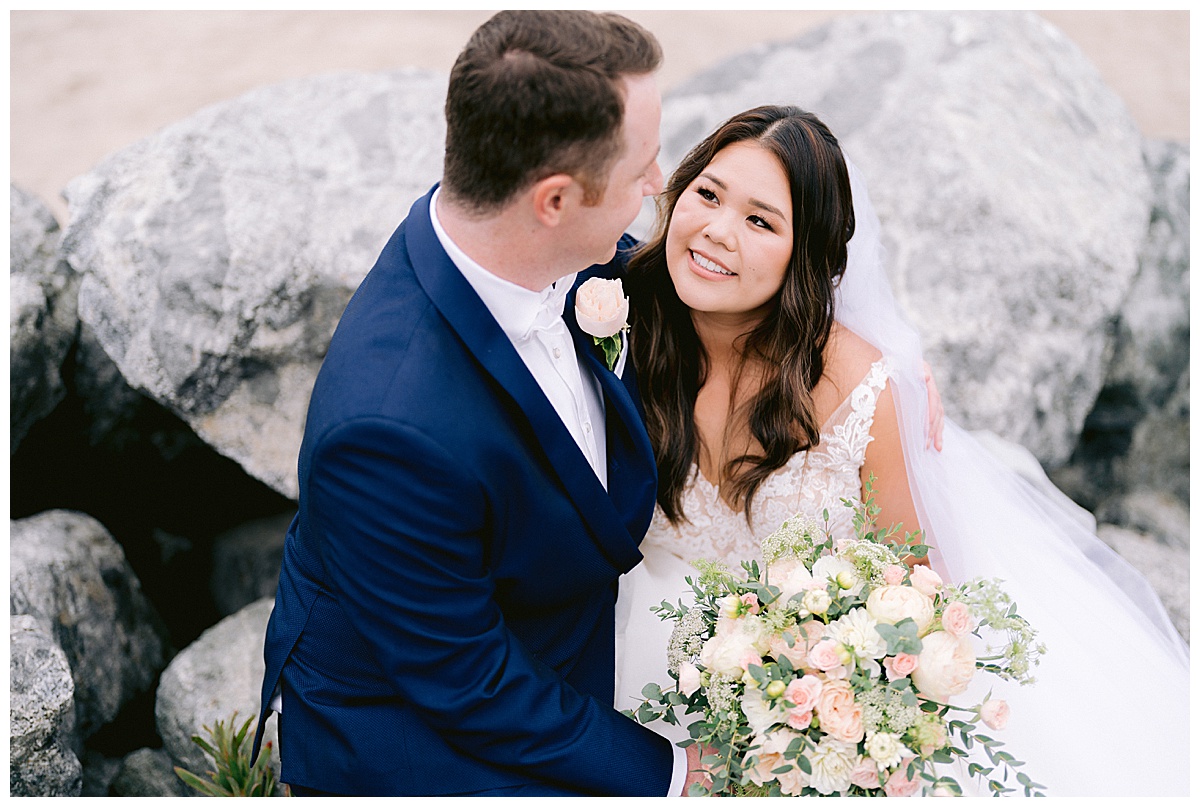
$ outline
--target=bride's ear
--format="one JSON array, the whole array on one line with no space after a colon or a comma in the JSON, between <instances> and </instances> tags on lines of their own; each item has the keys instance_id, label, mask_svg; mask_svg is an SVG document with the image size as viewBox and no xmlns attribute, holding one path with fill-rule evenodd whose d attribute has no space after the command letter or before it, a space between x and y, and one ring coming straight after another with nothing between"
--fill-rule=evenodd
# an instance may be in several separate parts
<instances>
[{"instance_id":1,"label":"bride's ear","mask_svg":"<svg viewBox=\"0 0 1200 807\"><path fill-rule=\"evenodd\" d=\"M534 184L532 191L532 200L535 218L544 226L555 227L560 223L566 207L579 192L574 179L569 174L559 173L546 177Z\"/></svg>"}]
</instances>

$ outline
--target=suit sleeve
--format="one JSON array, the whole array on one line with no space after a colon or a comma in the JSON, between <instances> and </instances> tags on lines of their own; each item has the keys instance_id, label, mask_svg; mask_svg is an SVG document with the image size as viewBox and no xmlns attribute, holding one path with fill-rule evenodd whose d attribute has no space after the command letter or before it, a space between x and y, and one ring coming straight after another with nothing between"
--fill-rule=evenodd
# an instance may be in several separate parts
<instances>
[{"instance_id":1,"label":"suit sleeve","mask_svg":"<svg viewBox=\"0 0 1200 807\"><path fill-rule=\"evenodd\" d=\"M460 751L495 765L518 768L580 792L613 795L665 795L671 778L672 750L669 742L593 698L582 695L534 657L507 628L496 601L485 558L488 503L479 480L436 443L412 427L379 417L344 423L323 437L314 457L308 481L310 516L321 533L320 550L333 593L402 697Z\"/></svg>"}]
</instances>

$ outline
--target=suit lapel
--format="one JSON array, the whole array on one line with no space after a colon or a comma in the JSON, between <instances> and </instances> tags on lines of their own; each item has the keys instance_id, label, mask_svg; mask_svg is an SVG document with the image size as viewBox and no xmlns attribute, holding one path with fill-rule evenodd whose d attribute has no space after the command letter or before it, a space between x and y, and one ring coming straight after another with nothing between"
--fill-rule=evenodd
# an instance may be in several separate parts
<instances>
[{"instance_id":1,"label":"suit lapel","mask_svg":"<svg viewBox=\"0 0 1200 807\"><path fill-rule=\"evenodd\" d=\"M574 296L573 292L567 302L564 318L575 341L577 353L585 357L585 365L599 381L603 390L605 402L608 468L608 492L614 501L626 503L625 514L627 529L640 540L650 523L657 491L657 476L652 447L644 426L644 419L636 397L636 383L631 396L629 385L632 381L633 371L627 369L625 376L629 381L620 379L606 367L590 337L579 329L573 310Z\"/></svg>"},{"instance_id":2,"label":"suit lapel","mask_svg":"<svg viewBox=\"0 0 1200 807\"><path fill-rule=\"evenodd\" d=\"M631 532L630 520L622 519L582 452L505 334L481 300L444 251L433 229L429 212L432 191L413 205L405 223L408 257L417 279L436 307L482 366L513 400L524 414L537 441L603 553L621 572L630 569L642 559L637 547L644 532Z\"/></svg>"}]
</instances>

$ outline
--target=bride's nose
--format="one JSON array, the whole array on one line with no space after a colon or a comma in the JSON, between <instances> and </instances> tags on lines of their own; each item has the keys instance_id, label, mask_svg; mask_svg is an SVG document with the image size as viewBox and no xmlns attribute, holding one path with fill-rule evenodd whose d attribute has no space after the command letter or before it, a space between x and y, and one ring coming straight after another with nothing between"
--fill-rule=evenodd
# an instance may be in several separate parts
<instances>
[{"instance_id":1,"label":"bride's nose","mask_svg":"<svg viewBox=\"0 0 1200 807\"><path fill-rule=\"evenodd\" d=\"M734 228L730 216L723 210L719 210L709 219L702 231L704 236L711 241L731 251L735 250Z\"/></svg>"}]
</instances>

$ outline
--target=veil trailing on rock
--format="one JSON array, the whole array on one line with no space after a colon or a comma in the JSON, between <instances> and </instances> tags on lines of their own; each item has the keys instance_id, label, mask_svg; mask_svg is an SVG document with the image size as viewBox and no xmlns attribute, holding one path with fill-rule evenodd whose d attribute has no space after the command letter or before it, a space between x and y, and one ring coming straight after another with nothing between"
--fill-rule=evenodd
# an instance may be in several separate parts
<instances>
[{"instance_id":1,"label":"veil trailing on rock","mask_svg":"<svg viewBox=\"0 0 1200 807\"><path fill-rule=\"evenodd\" d=\"M942 452L926 448L927 399L918 334L902 317L886 278L880 228L861 171L849 164L856 220L847 269L839 287L835 319L891 357L895 371L891 378L911 490L934 568L949 582L961 583L976 577L998 578L1047 648L1034 687L1012 687L996 694L1008 699L1024 722L1010 748L1015 757L1029 761L1028 775L1060 793L1186 794L1188 762L1188 650L1146 579L1104 543L1065 506L1001 463L967 432L947 419ZM1134 717L1121 718L1109 692L1115 674L1142 695L1154 691L1153 733L1128 730L1148 714L1140 704ZM1120 759L1119 776L1128 778L1109 788L1109 772L1097 772L1094 765L1104 758ZM1008 742L1015 720L997 737Z\"/></svg>"}]
</instances>

